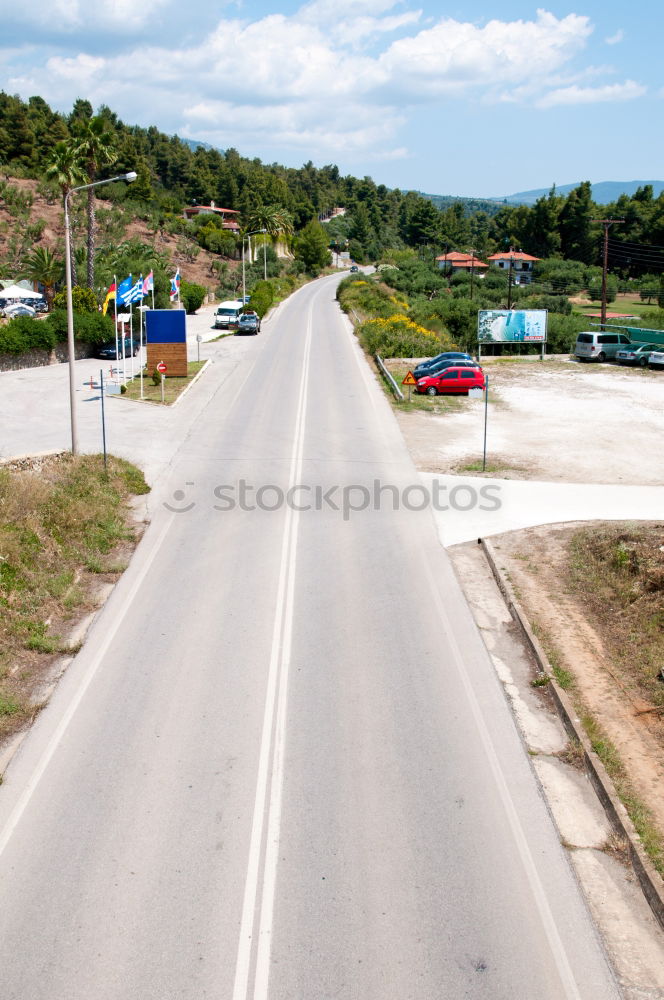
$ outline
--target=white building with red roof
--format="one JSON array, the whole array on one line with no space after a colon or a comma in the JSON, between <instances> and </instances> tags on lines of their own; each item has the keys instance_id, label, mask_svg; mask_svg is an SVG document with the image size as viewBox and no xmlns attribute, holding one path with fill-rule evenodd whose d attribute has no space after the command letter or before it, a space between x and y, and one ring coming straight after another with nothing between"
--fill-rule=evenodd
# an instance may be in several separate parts
<instances>
[{"instance_id":1,"label":"white building with red roof","mask_svg":"<svg viewBox=\"0 0 664 1000\"><path fill-rule=\"evenodd\" d=\"M504 270L512 270L514 284L526 284L532 281L532 274L534 263L541 259L521 251L509 250L508 252L498 253L492 255L488 257L488 261L492 264Z\"/></svg>"},{"instance_id":2,"label":"white building with red roof","mask_svg":"<svg viewBox=\"0 0 664 1000\"><path fill-rule=\"evenodd\" d=\"M485 271L489 265L470 254L456 251L452 251L436 257L439 268L444 270L450 268L456 271L475 271L480 272Z\"/></svg>"}]
</instances>

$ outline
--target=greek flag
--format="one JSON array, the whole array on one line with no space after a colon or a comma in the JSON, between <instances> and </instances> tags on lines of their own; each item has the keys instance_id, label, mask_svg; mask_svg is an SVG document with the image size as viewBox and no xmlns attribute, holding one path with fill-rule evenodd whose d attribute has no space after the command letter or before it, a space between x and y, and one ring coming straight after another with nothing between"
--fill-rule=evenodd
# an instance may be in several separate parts
<instances>
[{"instance_id":1,"label":"greek flag","mask_svg":"<svg viewBox=\"0 0 664 1000\"><path fill-rule=\"evenodd\" d=\"M131 275L120 284L117 291L117 298L124 306L129 305L143 298L143 281L142 276L134 282Z\"/></svg>"}]
</instances>

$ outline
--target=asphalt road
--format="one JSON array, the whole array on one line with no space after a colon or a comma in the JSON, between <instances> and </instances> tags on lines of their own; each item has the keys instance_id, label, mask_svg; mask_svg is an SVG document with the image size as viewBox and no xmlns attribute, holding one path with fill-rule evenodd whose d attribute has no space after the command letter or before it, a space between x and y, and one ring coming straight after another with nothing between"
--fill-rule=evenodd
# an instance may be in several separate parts
<instances>
[{"instance_id":1,"label":"asphalt road","mask_svg":"<svg viewBox=\"0 0 664 1000\"><path fill-rule=\"evenodd\" d=\"M245 345L229 378L201 392L194 423L180 433L174 455L154 486L152 524L86 642L6 774L0 793L0 992L3 1000L411 1000L610 1000L619 994L479 635L451 568L392 414L335 305L333 277L302 289Z\"/></svg>"}]
</instances>

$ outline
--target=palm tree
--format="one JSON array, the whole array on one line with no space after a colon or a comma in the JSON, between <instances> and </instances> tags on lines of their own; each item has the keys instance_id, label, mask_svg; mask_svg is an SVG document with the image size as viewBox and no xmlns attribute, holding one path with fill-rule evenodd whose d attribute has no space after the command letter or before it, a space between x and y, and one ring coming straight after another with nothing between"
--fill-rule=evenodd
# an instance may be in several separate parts
<instances>
[{"instance_id":1,"label":"palm tree","mask_svg":"<svg viewBox=\"0 0 664 1000\"><path fill-rule=\"evenodd\" d=\"M274 205L261 205L252 211L247 220L247 230L265 230L269 236L273 238L281 234L290 235L293 231L293 223L290 214L280 206Z\"/></svg>"},{"instance_id":2,"label":"palm tree","mask_svg":"<svg viewBox=\"0 0 664 1000\"><path fill-rule=\"evenodd\" d=\"M80 158L77 146L69 140L61 140L55 144L45 172L46 179L56 184L60 189L64 200L71 189L80 184L85 183L86 177ZM70 256L72 283L76 285L76 265L72 241L70 240L71 252Z\"/></svg>"},{"instance_id":3,"label":"palm tree","mask_svg":"<svg viewBox=\"0 0 664 1000\"><path fill-rule=\"evenodd\" d=\"M63 261L58 257L48 247L34 247L25 258L20 276L42 284L45 289L46 299L49 311L51 310L56 283L62 280L64 269Z\"/></svg>"},{"instance_id":4,"label":"palm tree","mask_svg":"<svg viewBox=\"0 0 664 1000\"><path fill-rule=\"evenodd\" d=\"M100 168L111 165L118 157L113 147L114 136L106 127L106 122L103 117L98 116L78 122L75 128L74 137L77 144L78 154L85 168L88 183L92 184L96 179ZM95 214L95 189L91 187L88 191L87 216L87 284L90 289L94 289L95 240L96 235Z\"/></svg>"},{"instance_id":5,"label":"palm tree","mask_svg":"<svg viewBox=\"0 0 664 1000\"><path fill-rule=\"evenodd\" d=\"M276 205L261 205L252 211L247 220L246 231L264 231L273 243L278 243L279 236L287 236L293 234L293 224L291 215L283 207Z\"/></svg>"}]
</instances>

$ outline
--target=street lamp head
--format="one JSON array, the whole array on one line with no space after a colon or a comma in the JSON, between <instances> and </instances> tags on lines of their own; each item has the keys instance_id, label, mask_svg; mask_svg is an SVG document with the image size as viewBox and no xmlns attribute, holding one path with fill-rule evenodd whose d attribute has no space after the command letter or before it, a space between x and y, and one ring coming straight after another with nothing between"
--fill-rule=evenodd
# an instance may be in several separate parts
<instances>
[{"instance_id":1,"label":"street lamp head","mask_svg":"<svg viewBox=\"0 0 664 1000\"><path fill-rule=\"evenodd\" d=\"M137 178L137 173L134 171L130 171L121 176L121 180L122 179L129 183L134 182Z\"/></svg>"}]
</instances>

